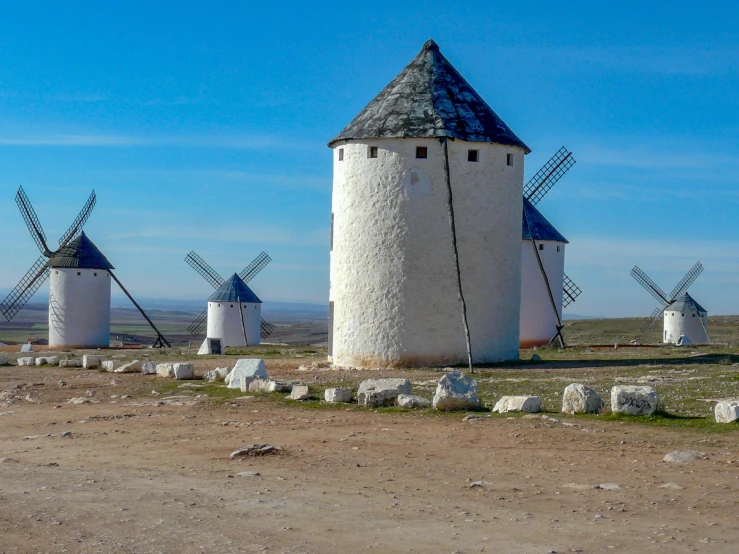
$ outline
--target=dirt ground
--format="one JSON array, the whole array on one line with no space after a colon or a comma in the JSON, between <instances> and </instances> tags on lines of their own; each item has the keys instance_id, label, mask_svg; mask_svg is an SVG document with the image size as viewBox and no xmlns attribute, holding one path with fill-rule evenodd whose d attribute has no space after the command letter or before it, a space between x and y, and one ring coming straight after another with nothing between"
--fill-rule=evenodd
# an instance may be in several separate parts
<instances>
[{"instance_id":1,"label":"dirt ground","mask_svg":"<svg viewBox=\"0 0 739 554\"><path fill-rule=\"evenodd\" d=\"M466 553L485 552L736 552L739 535L739 433L685 428L656 428L629 422L570 417L481 417L464 421L465 414L439 415L430 412L372 411L353 406L324 408L289 402L275 396L204 397L198 382L176 383L154 376L65 369L9 366L0 370L0 552L145 553L230 552L341 553L361 551ZM297 371L296 361L267 360L271 376L314 383L358 380L391 372ZM279 455L230 461L229 452L251 443L267 443L284 449ZM706 453L705 459L679 464L662 462L666 452L691 449ZM438 373L417 372L411 379L438 379ZM67 404L72 397L87 397L93 403ZM208 368L197 361L198 374Z\"/></svg>"}]
</instances>

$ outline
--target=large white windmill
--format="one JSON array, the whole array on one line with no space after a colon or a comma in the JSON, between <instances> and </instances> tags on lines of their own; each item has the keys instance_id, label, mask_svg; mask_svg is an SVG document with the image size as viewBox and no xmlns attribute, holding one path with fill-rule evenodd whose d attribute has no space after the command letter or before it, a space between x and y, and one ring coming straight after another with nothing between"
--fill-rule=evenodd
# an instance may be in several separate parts
<instances>
[{"instance_id":1,"label":"large white windmill","mask_svg":"<svg viewBox=\"0 0 739 554\"><path fill-rule=\"evenodd\" d=\"M661 305L655 309L647 319L637 338L637 342L643 342L656 321L662 317L663 321L662 342L666 344L680 345L695 344L709 344L711 340L707 329L708 317L707 311L689 295L687 290L702 272L704 268L698 261L679 282L668 295L650 278L641 269L634 265L630 275L647 290Z\"/></svg>"},{"instance_id":2,"label":"large white windmill","mask_svg":"<svg viewBox=\"0 0 739 554\"><path fill-rule=\"evenodd\" d=\"M97 201L94 190L71 226L60 238L58 248L52 252L48 246L47 239L29 199L21 186L16 195L16 201L25 222L40 251L41 255L0 305L0 311L9 322L25 305L45 281L50 277L49 308L49 347L54 348L108 348L110 344L110 315L111 277L141 313L157 334L156 346L170 346L147 315L112 272L113 266L81 229L89 217Z\"/></svg>"},{"instance_id":3,"label":"large white windmill","mask_svg":"<svg viewBox=\"0 0 739 554\"><path fill-rule=\"evenodd\" d=\"M225 280L195 252L191 251L185 258L186 262L217 290L209 297L206 310L199 314L187 330L194 336L199 335L207 326L205 346L209 340L218 339L222 348L229 346L250 346L259 345L262 338L267 338L275 327L261 318L261 308L262 302L246 284L272 260L264 251L238 274L234 274Z\"/></svg>"}]
</instances>

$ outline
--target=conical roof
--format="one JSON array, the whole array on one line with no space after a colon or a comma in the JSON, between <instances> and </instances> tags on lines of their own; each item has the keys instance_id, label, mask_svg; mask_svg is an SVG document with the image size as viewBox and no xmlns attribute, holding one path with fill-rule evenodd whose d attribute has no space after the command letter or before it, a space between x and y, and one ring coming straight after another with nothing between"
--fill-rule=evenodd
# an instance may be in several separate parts
<instances>
[{"instance_id":1,"label":"conical roof","mask_svg":"<svg viewBox=\"0 0 739 554\"><path fill-rule=\"evenodd\" d=\"M81 234L61 248L51 257L47 263L47 267L60 268L76 268L99 269L103 270L114 269L112 265L102 253L83 231Z\"/></svg>"},{"instance_id":2,"label":"conical roof","mask_svg":"<svg viewBox=\"0 0 739 554\"><path fill-rule=\"evenodd\" d=\"M664 311L687 312L695 310L700 313L708 313L700 304L698 304L687 292L670 304Z\"/></svg>"},{"instance_id":3,"label":"conical roof","mask_svg":"<svg viewBox=\"0 0 739 554\"><path fill-rule=\"evenodd\" d=\"M230 302L253 303L263 303L250 288L243 281L235 272L231 277L224 282L208 299L209 302Z\"/></svg>"},{"instance_id":4,"label":"conical roof","mask_svg":"<svg viewBox=\"0 0 739 554\"><path fill-rule=\"evenodd\" d=\"M532 236L536 240L553 241L565 243L569 242L534 206L529 200L523 197L523 209L522 236L523 240L531 240Z\"/></svg>"},{"instance_id":5,"label":"conical roof","mask_svg":"<svg viewBox=\"0 0 739 554\"><path fill-rule=\"evenodd\" d=\"M450 137L471 142L485 142L520 147L528 153L530 149L523 143L441 53L438 46L432 39L424 44L421 51L399 75L389 84L330 142L329 147L342 140L378 138L411 138Z\"/></svg>"}]
</instances>

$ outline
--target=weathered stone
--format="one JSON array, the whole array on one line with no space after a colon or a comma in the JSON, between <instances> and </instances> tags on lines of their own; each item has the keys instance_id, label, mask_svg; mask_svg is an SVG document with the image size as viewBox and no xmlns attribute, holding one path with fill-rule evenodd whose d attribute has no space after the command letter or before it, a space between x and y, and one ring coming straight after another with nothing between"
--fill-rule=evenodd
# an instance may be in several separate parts
<instances>
[{"instance_id":1,"label":"weathered stone","mask_svg":"<svg viewBox=\"0 0 739 554\"><path fill-rule=\"evenodd\" d=\"M565 388L562 399L562 407L561 412L569 414L583 414L598 413L602 408L604 404L602 399L594 389L582 384L570 384Z\"/></svg>"},{"instance_id":2,"label":"weathered stone","mask_svg":"<svg viewBox=\"0 0 739 554\"><path fill-rule=\"evenodd\" d=\"M0 366L8 365L8 359L6 355L0 352Z\"/></svg>"},{"instance_id":3,"label":"weathered stone","mask_svg":"<svg viewBox=\"0 0 739 554\"><path fill-rule=\"evenodd\" d=\"M270 380L267 387L267 392L291 392L293 385L289 383L285 383L273 380Z\"/></svg>"},{"instance_id":4,"label":"weathered stone","mask_svg":"<svg viewBox=\"0 0 739 554\"><path fill-rule=\"evenodd\" d=\"M264 392L268 392L270 381L266 379L257 379L251 376L242 376L242 380L245 382L251 379L248 386L248 392ZM242 392L247 392L247 391L242 390Z\"/></svg>"},{"instance_id":5,"label":"weathered stone","mask_svg":"<svg viewBox=\"0 0 739 554\"><path fill-rule=\"evenodd\" d=\"M142 368L141 370L142 374L156 374L157 372L157 368L156 370L157 365L156 363L151 361L147 361L142 364Z\"/></svg>"},{"instance_id":6,"label":"weathered stone","mask_svg":"<svg viewBox=\"0 0 739 554\"><path fill-rule=\"evenodd\" d=\"M100 362L102 369L108 372L113 372L116 368L121 366L122 364L121 360L108 360Z\"/></svg>"},{"instance_id":7,"label":"weathered stone","mask_svg":"<svg viewBox=\"0 0 739 554\"><path fill-rule=\"evenodd\" d=\"M35 360L35 366L50 365L59 365L60 360L59 356L47 356L45 357L37 357Z\"/></svg>"},{"instance_id":8,"label":"weathered stone","mask_svg":"<svg viewBox=\"0 0 739 554\"><path fill-rule=\"evenodd\" d=\"M102 360L102 356L96 355L83 355L82 362L82 367L85 369L96 369L101 367Z\"/></svg>"},{"instance_id":9,"label":"weathered stone","mask_svg":"<svg viewBox=\"0 0 739 554\"><path fill-rule=\"evenodd\" d=\"M443 411L474 409L480 405L477 393L477 383L473 378L457 370L451 372L442 376L438 383L433 400L433 407Z\"/></svg>"},{"instance_id":10,"label":"weathered stone","mask_svg":"<svg viewBox=\"0 0 739 554\"><path fill-rule=\"evenodd\" d=\"M277 454L281 451L281 448L266 444L254 444L252 445L248 445L232 452L229 457L233 459L246 456L257 456Z\"/></svg>"},{"instance_id":11,"label":"weathered stone","mask_svg":"<svg viewBox=\"0 0 739 554\"><path fill-rule=\"evenodd\" d=\"M346 403L351 402L352 396L352 390L348 388L338 387L336 388L329 388L325 389L324 396L325 401L331 403Z\"/></svg>"},{"instance_id":12,"label":"weathered stone","mask_svg":"<svg viewBox=\"0 0 739 554\"><path fill-rule=\"evenodd\" d=\"M17 365L20 366L30 366L34 365L35 361L35 357L21 357L17 358Z\"/></svg>"},{"instance_id":13,"label":"weathered stone","mask_svg":"<svg viewBox=\"0 0 739 554\"><path fill-rule=\"evenodd\" d=\"M697 451L691 450L686 451L674 451L669 453L664 456L663 461L670 463L681 463L693 461L706 458L705 453Z\"/></svg>"},{"instance_id":14,"label":"weathered stone","mask_svg":"<svg viewBox=\"0 0 739 554\"><path fill-rule=\"evenodd\" d=\"M652 387L644 386L636 386L618 385L611 388L611 408L614 413L625 413L631 415L651 415L656 411L658 404L658 395Z\"/></svg>"},{"instance_id":15,"label":"weathered stone","mask_svg":"<svg viewBox=\"0 0 739 554\"><path fill-rule=\"evenodd\" d=\"M174 377L173 363L161 363L156 365L156 373L161 376L166 377Z\"/></svg>"},{"instance_id":16,"label":"weathered stone","mask_svg":"<svg viewBox=\"0 0 739 554\"><path fill-rule=\"evenodd\" d=\"M309 388L307 385L293 385L292 388L291 393L289 397L292 400L305 400L310 397Z\"/></svg>"},{"instance_id":17,"label":"weathered stone","mask_svg":"<svg viewBox=\"0 0 739 554\"><path fill-rule=\"evenodd\" d=\"M431 406L431 401L416 395L399 394L397 398L396 402L399 407L408 408L426 408Z\"/></svg>"},{"instance_id":18,"label":"weathered stone","mask_svg":"<svg viewBox=\"0 0 739 554\"><path fill-rule=\"evenodd\" d=\"M68 368L82 368L83 363L82 360L75 358L70 358L59 361L59 367Z\"/></svg>"},{"instance_id":19,"label":"weathered stone","mask_svg":"<svg viewBox=\"0 0 739 554\"><path fill-rule=\"evenodd\" d=\"M93 401L89 398L83 397L75 397L68 400L67 403L72 404L83 404L90 403Z\"/></svg>"},{"instance_id":20,"label":"weathered stone","mask_svg":"<svg viewBox=\"0 0 739 554\"><path fill-rule=\"evenodd\" d=\"M256 377L243 375L240 379L240 390L243 392L249 392L251 383L258 379L254 378Z\"/></svg>"},{"instance_id":21,"label":"weathered stone","mask_svg":"<svg viewBox=\"0 0 739 554\"><path fill-rule=\"evenodd\" d=\"M224 381L229 372L229 368L225 367L221 368L216 368L212 370L207 371L204 375L204 379L209 382Z\"/></svg>"},{"instance_id":22,"label":"weathered stone","mask_svg":"<svg viewBox=\"0 0 739 554\"><path fill-rule=\"evenodd\" d=\"M541 398L534 396L503 396L496 404L492 411L500 413L515 412L520 412L535 413L539 411L541 403Z\"/></svg>"},{"instance_id":23,"label":"weathered stone","mask_svg":"<svg viewBox=\"0 0 739 554\"><path fill-rule=\"evenodd\" d=\"M357 395L357 400L360 405L372 407L385 406L393 406L399 394L411 394L412 387L410 381L404 378L389 378L387 379L371 379L363 381L360 385Z\"/></svg>"},{"instance_id":24,"label":"weathered stone","mask_svg":"<svg viewBox=\"0 0 739 554\"><path fill-rule=\"evenodd\" d=\"M717 403L714 409L715 421L718 423L731 423L739 420L739 400L731 400L729 401L723 401Z\"/></svg>"},{"instance_id":25,"label":"weathered stone","mask_svg":"<svg viewBox=\"0 0 739 554\"><path fill-rule=\"evenodd\" d=\"M267 370L263 359L239 359L226 380L228 388L240 388L241 384L241 376L247 376L254 377L260 379L267 379Z\"/></svg>"},{"instance_id":26,"label":"weathered stone","mask_svg":"<svg viewBox=\"0 0 739 554\"><path fill-rule=\"evenodd\" d=\"M142 362L138 360L134 360L134 361L124 364L118 367L113 371L116 373L140 373L142 370Z\"/></svg>"},{"instance_id":27,"label":"weathered stone","mask_svg":"<svg viewBox=\"0 0 739 554\"><path fill-rule=\"evenodd\" d=\"M172 363L172 376L177 380L185 380L194 379L195 377L194 367L192 363L184 362L179 363Z\"/></svg>"}]
</instances>

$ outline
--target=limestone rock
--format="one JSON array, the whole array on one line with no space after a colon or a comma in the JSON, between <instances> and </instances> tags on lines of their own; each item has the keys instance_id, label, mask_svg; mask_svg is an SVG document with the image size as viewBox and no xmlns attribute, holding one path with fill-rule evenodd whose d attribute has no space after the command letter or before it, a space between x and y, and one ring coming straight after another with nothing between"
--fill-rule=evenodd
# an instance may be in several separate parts
<instances>
[{"instance_id":1,"label":"limestone rock","mask_svg":"<svg viewBox=\"0 0 739 554\"><path fill-rule=\"evenodd\" d=\"M180 363L172 363L172 376L177 380L185 380L194 379L195 377L194 367L192 363L186 362Z\"/></svg>"},{"instance_id":2,"label":"limestone rock","mask_svg":"<svg viewBox=\"0 0 739 554\"><path fill-rule=\"evenodd\" d=\"M294 385L292 388L291 393L289 397L292 400L305 400L310 397L309 388L307 385Z\"/></svg>"},{"instance_id":3,"label":"limestone rock","mask_svg":"<svg viewBox=\"0 0 739 554\"><path fill-rule=\"evenodd\" d=\"M583 414L598 413L602 408L604 404L602 399L594 389L582 384L570 384L565 388L562 399L562 407L561 412L569 414Z\"/></svg>"},{"instance_id":4,"label":"limestone rock","mask_svg":"<svg viewBox=\"0 0 739 554\"><path fill-rule=\"evenodd\" d=\"M324 398L326 402L333 403L346 403L351 402L352 396L352 390L348 388L338 387L336 388L327 388L324 393Z\"/></svg>"},{"instance_id":5,"label":"limestone rock","mask_svg":"<svg viewBox=\"0 0 739 554\"><path fill-rule=\"evenodd\" d=\"M20 366L33 366L35 362L35 358L33 357L19 357L17 360L17 365Z\"/></svg>"},{"instance_id":6,"label":"limestone rock","mask_svg":"<svg viewBox=\"0 0 739 554\"><path fill-rule=\"evenodd\" d=\"M539 411L541 404L541 398L534 396L503 396L496 404L492 411L500 413L515 412L520 412L535 413Z\"/></svg>"},{"instance_id":7,"label":"limestone rock","mask_svg":"<svg viewBox=\"0 0 739 554\"><path fill-rule=\"evenodd\" d=\"M124 364L120 366L113 371L116 373L140 373L142 370L142 363L138 360L134 360L134 361Z\"/></svg>"},{"instance_id":8,"label":"limestone rock","mask_svg":"<svg viewBox=\"0 0 739 554\"><path fill-rule=\"evenodd\" d=\"M442 376L437 385L436 391L432 403L434 408L445 411L473 409L479 407L480 403L477 392L478 388L477 383L473 378L457 370L451 372Z\"/></svg>"},{"instance_id":9,"label":"limestone rock","mask_svg":"<svg viewBox=\"0 0 739 554\"><path fill-rule=\"evenodd\" d=\"M174 377L173 363L161 363L156 365L156 373L161 376L166 377Z\"/></svg>"},{"instance_id":10,"label":"limestone rock","mask_svg":"<svg viewBox=\"0 0 739 554\"><path fill-rule=\"evenodd\" d=\"M82 367L85 369L97 369L101 367L102 360L102 356L96 355L83 355L82 362Z\"/></svg>"},{"instance_id":11,"label":"limestone rock","mask_svg":"<svg viewBox=\"0 0 739 554\"><path fill-rule=\"evenodd\" d=\"M242 379L244 382L248 382L250 378L251 380L248 386L248 392L269 392L270 381L266 379L256 379L250 376L243 376ZM241 392L247 392L246 390Z\"/></svg>"},{"instance_id":12,"label":"limestone rock","mask_svg":"<svg viewBox=\"0 0 739 554\"><path fill-rule=\"evenodd\" d=\"M37 357L35 360L35 366L50 365L55 365L55 366L59 364L60 360L59 356L50 356L46 357Z\"/></svg>"},{"instance_id":13,"label":"limestone rock","mask_svg":"<svg viewBox=\"0 0 739 554\"><path fill-rule=\"evenodd\" d=\"M69 404L82 404L91 403L92 401L91 399L84 397L75 397L70 399L66 402Z\"/></svg>"},{"instance_id":14,"label":"limestone rock","mask_svg":"<svg viewBox=\"0 0 739 554\"><path fill-rule=\"evenodd\" d=\"M243 375L240 379L240 390L243 392L249 392L251 383L258 379L254 378L256 377Z\"/></svg>"},{"instance_id":15,"label":"limestone rock","mask_svg":"<svg viewBox=\"0 0 739 554\"><path fill-rule=\"evenodd\" d=\"M141 370L142 374L156 374L157 372L157 368L156 370L157 365L155 362L147 361L149 362L144 362L141 367Z\"/></svg>"},{"instance_id":16,"label":"limestone rock","mask_svg":"<svg viewBox=\"0 0 739 554\"><path fill-rule=\"evenodd\" d=\"M360 385L357 395L357 400L360 405L372 407L385 406L393 406L399 394L411 394L411 384L409 380L404 378L389 378L387 379L371 379L363 381Z\"/></svg>"},{"instance_id":17,"label":"limestone rock","mask_svg":"<svg viewBox=\"0 0 739 554\"><path fill-rule=\"evenodd\" d=\"M246 456L257 456L279 454L282 448L266 444L254 444L252 445L248 445L232 452L229 457L233 459Z\"/></svg>"},{"instance_id":18,"label":"limestone rock","mask_svg":"<svg viewBox=\"0 0 739 554\"><path fill-rule=\"evenodd\" d=\"M714 409L715 421L718 423L731 423L739 420L739 400L731 400L729 401L723 401L717 403Z\"/></svg>"},{"instance_id":19,"label":"limestone rock","mask_svg":"<svg viewBox=\"0 0 739 554\"><path fill-rule=\"evenodd\" d=\"M102 369L108 372L115 372L113 371L123 363L119 360L107 360L101 362Z\"/></svg>"},{"instance_id":20,"label":"limestone rock","mask_svg":"<svg viewBox=\"0 0 739 554\"><path fill-rule=\"evenodd\" d=\"M399 407L408 408L427 408L431 406L431 401L416 395L399 394L397 398L396 402Z\"/></svg>"},{"instance_id":21,"label":"limestone rock","mask_svg":"<svg viewBox=\"0 0 739 554\"><path fill-rule=\"evenodd\" d=\"M293 385L289 383L285 383L273 380L269 380L267 387L267 392L291 392Z\"/></svg>"},{"instance_id":22,"label":"limestone rock","mask_svg":"<svg viewBox=\"0 0 739 554\"><path fill-rule=\"evenodd\" d=\"M68 368L81 368L83 364L82 360L74 358L70 358L59 361L59 367Z\"/></svg>"},{"instance_id":23,"label":"limestone rock","mask_svg":"<svg viewBox=\"0 0 739 554\"><path fill-rule=\"evenodd\" d=\"M614 413L625 413L631 415L651 415L656 411L658 404L658 396L656 392L652 387L646 386L638 386L618 385L611 388L611 408Z\"/></svg>"},{"instance_id":24,"label":"limestone rock","mask_svg":"<svg viewBox=\"0 0 739 554\"><path fill-rule=\"evenodd\" d=\"M265 364L263 359L239 359L233 369L229 374L227 381L228 388L240 388L241 384L241 376L247 376L262 379L267 379L267 373Z\"/></svg>"},{"instance_id":25,"label":"limestone rock","mask_svg":"<svg viewBox=\"0 0 739 554\"><path fill-rule=\"evenodd\" d=\"M225 367L221 368L216 368L212 370L207 371L204 375L204 379L209 382L224 381L229 372L229 368Z\"/></svg>"},{"instance_id":26,"label":"limestone rock","mask_svg":"<svg viewBox=\"0 0 739 554\"><path fill-rule=\"evenodd\" d=\"M681 463L693 461L706 458L705 453L697 451L691 450L686 451L674 451L669 453L664 456L663 461L670 463Z\"/></svg>"},{"instance_id":27,"label":"limestone rock","mask_svg":"<svg viewBox=\"0 0 739 554\"><path fill-rule=\"evenodd\" d=\"M0 366L8 365L8 359L6 355L0 352Z\"/></svg>"}]
</instances>

